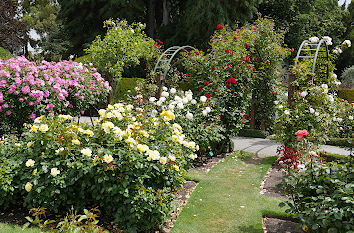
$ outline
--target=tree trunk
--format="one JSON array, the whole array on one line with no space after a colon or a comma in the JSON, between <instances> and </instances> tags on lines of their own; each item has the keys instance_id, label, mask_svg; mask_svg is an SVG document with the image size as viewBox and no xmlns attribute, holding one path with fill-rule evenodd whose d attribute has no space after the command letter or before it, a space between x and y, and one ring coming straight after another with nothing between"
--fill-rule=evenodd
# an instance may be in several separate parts
<instances>
[{"instance_id":1,"label":"tree trunk","mask_svg":"<svg viewBox=\"0 0 354 233\"><path fill-rule=\"evenodd\" d=\"M156 98L159 99L161 97L162 89L163 81L162 83L163 74L160 74L158 77L157 83L158 87L158 90L156 94Z\"/></svg>"},{"instance_id":2,"label":"tree trunk","mask_svg":"<svg viewBox=\"0 0 354 233\"><path fill-rule=\"evenodd\" d=\"M148 8L148 12L147 29L147 35L152 38L154 37L156 21L155 23L155 16L156 4L156 0L149 0Z\"/></svg>"},{"instance_id":3,"label":"tree trunk","mask_svg":"<svg viewBox=\"0 0 354 233\"><path fill-rule=\"evenodd\" d=\"M250 127L251 129L255 129L255 109L256 109L254 101L255 101L255 96L256 95L252 94L252 99L251 112Z\"/></svg>"},{"instance_id":4,"label":"tree trunk","mask_svg":"<svg viewBox=\"0 0 354 233\"><path fill-rule=\"evenodd\" d=\"M163 0L163 15L162 22L161 26L165 26L169 24L169 19L171 8L171 4L169 0Z\"/></svg>"},{"instance_id":5,"label":"tree trunk","mask_svg":"<svg viewBox=\"0 0 354 233\"><path fill-rule=\"evenodd\" d=\"M290 76L289 74L288 87L288 104L291 109L291 107L293 100L293 96L295 91L295 87L292 84L295 79L295 77L292 73Z\"/></svg>"}]
</instances>

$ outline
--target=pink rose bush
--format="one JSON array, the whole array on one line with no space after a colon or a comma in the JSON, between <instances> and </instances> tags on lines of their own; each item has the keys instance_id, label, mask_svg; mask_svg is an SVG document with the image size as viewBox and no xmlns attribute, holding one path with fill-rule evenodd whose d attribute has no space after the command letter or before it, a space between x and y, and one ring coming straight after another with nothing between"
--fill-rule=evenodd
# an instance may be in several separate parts
<instances>
[{"instance_id":1,"label":"pink rose bush","mask_svg":"<svg viewBox=\"0 0 354 233\"><path fill-rule=\"evenodd\" d=\"M11 126L19 128L26 122L42 114L66 113L67 114L76 115L88 108L90 104L94 104L104 99L111 88L109 85L93 67L88 67L72 61L52 62L43 61L39 64L29 61L24 57L16 57L5 61L0 59L0 117Z\"/></svg>"}]
</instances>

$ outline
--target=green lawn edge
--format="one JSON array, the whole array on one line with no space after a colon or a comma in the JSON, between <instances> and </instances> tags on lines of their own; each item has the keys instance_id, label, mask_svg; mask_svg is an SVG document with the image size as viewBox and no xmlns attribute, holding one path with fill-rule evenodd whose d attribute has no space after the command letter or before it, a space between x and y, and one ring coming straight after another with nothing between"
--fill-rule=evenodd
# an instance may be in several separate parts
<instances>
[{"instance_id":1,"label":"green lawn edge","mask_svg":"<svg viewBox=\"0 0 354 233\"><path fill-rule=\"evenodd\" d=\"M289 217L285 212L285 208L281 208L277 205L285 199L266 196L260 194L260 185L264 176L277 157L273 156L260 159L258 165L248 162L249 157L256 157L256 155L251 153L237 151L227 157L211 169L208 173L192 170L188 172L186 176L191 179L200 181L189 199L187 204L182 210L174 225L171 233L207 233L211 232L250 233L263 233L262 222L262 216L267 215Z\"/></svg>"}]
</instances>

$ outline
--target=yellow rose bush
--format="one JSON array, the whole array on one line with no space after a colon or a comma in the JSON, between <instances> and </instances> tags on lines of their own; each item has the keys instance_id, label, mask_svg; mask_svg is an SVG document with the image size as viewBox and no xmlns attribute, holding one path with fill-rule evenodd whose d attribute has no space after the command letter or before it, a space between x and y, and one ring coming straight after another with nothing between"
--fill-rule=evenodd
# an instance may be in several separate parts
<instances>
[{"instance_id":1,"label":"yellow rose bush","mask_svg":"<svg viewBox=\"0 0 354 233\"><path fill-rule=\"evenodd\" d=\"M183 172L197 156L198 145L183 134L182 126L174 122L175 117L173 112L167 109L163 109L159 112L122 104L115 104L99 111L100 117L93 126L89 125L78 125L72 122L72 117L65 115L50 117L43 116L36 119L32 125L28 125L20 140L13 137L2 139L0 147L0 195L4 198L0 199L0 206L8 206L14 203L23 203L28 208L43 207L53 212L67 210L73 206L76 210L98 206L107 213L112 214L121 229L131 232L148 232L159 227L164 221L172 207L172 202L177 190L183 182Z\"/></svg>"}]
</instances>

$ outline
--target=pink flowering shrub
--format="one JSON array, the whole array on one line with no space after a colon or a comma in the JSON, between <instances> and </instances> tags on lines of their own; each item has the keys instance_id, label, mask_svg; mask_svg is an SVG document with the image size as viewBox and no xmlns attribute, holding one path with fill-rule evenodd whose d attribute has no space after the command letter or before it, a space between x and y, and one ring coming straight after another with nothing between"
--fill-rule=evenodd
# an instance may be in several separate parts
<instances>
[{"instance_id":1,"label":"pink flowering shrub","mask_svg":"<svg viewBox=\"0 0 354 233\"><path fill-rule=\"evenodd\" d=\"M43 61L39 64L29 61L24 57L16 57L5 61L0 59L0 115L3 124L20 129L23 124L39 115L44 114L54 115L54 113L62 113L74 115L78 115L88 108L89 104L94 104L105 99L108 92L111 88L109 85L93 67L88 67L84 66L80 63L70 61L52 62Z\"/></svg>"}]
</instances>

